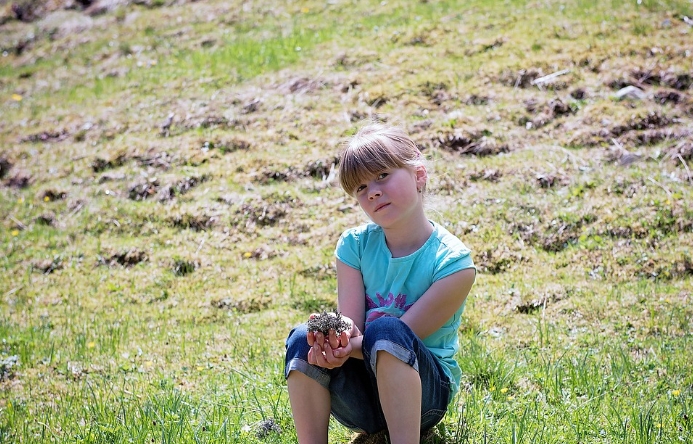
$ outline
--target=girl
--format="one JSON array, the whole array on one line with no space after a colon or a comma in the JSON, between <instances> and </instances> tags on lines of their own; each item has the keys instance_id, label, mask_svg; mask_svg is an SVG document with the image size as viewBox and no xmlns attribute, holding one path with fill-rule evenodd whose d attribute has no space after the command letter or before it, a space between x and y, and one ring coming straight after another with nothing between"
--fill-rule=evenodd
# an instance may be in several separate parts
<instances>
[{"instance_id":1,"label":"girl","mask_svg":"<svg viewBox=\"0 0 693 444\"><path fill-rule=\"evenodd\" d=\"M417 145L399 128L381 124L370 124L361 129L349 142L340 158L339 175L342 188L355 198L372 223L347 230L341 235L336 248L338 307L350 328L338 334L332 329L326 337L321 332L309 332L304 324L292 330L288 337L285 373L299 444L327 443L330 413L346 427L369 435L386 430L392 443L419 443L421 434L443 419L449 402L458 390L461 372L454 356L458 348L458 329L466 297L474 282L476 272L468 248L445 228L427 219L424 212L423 197L428 177Z\"/></svg>"}]
</instances>

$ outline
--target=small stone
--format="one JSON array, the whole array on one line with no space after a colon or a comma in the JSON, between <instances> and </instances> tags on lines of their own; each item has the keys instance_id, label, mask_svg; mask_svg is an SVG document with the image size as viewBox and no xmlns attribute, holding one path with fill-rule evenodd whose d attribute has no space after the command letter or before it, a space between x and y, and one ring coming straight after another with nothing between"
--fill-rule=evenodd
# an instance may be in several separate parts
<instances>
[{"instance_id":1,"label":"small stone","mask_svg":"<svg viewBox=\"0 0 693 444\"><path fill-rule=\"evenodd\" d=\"M618 91L614 96L619 100L627 99L644 100L646 96L645 92L639 88L632 85L623 88Z\"/></svg>"}]
</instances>

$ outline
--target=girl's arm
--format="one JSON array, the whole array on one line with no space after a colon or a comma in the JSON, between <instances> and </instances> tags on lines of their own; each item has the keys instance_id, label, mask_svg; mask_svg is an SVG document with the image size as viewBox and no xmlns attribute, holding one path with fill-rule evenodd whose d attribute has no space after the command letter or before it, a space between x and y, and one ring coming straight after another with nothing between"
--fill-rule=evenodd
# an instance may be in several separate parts
<instances>
[{"instance_id":1,"label":"girl's arm","mask_svg":"<svg viewBox=\"0 0 693 444\"><path fill-rule=\"evenodd\" d=\"M336 262L338 290L338 310L344 315L351 319L360 332L364 330L365 316L365 289L361 272L349 266L337 259Z\"/></svg>"},{"instance_id":2,"label":"girl's arm","mask_svg":"<svg viewBox=\"0 0 693 444\"><path fill-rule=\"evenodd\" d=\"M340 367L350 357L363 360L362 349L362 332L365 321L365 289L361 272L337 260L338 300L338 309L342 314L343 318L350 321L352 326L350 331L337 336L333 330L329 333L329 338L325 338L321 332L308 332L307 342L311 347L308 356L308 363L326 368L333 368Z\"/></svg>"},{"instance_id":3,"label":"girl's arm","mask_svg":"<svg viewBox=\"0 0 693 444\"><path fill-rule=\"evenodd\" d=\"M442 327L454 314L465 300L475 280L475 270L471 268L459 271L435 282L429 288L401 317L402 321L406 323L419 338L424 339Z\"/></svg>"}]
</instances>

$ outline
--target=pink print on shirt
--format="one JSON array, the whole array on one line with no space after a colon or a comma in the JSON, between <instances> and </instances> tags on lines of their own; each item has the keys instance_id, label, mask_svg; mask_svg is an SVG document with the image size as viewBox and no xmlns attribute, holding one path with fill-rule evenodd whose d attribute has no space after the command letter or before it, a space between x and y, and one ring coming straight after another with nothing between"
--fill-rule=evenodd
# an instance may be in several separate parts
<instances>
[{"instance_id":1,"label":"pink print on shirt","mask_svg":"<svg viewBox=\"0 0 693 444\"><path fill-rule=\"evenodd\" d=\"M406 304L407 295L399 293L396 297L393 293L389 293L386 297L379 293L376 293L377 303L368 295L366 295L367 316L366 321L366 325L379 317L396 315L393 313L388 313L388 310L377 310L380 309L386 309L392 307L405 313L414 304ZM400 312L397 316L401 316Z\"/></svg>"}]
</instances>

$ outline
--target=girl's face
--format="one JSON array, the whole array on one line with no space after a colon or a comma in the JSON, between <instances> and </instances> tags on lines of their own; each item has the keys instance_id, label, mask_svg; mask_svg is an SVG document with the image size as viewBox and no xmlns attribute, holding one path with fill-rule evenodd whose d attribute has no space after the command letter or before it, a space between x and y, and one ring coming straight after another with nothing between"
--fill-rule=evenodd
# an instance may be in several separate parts
<instances>
[{"instance_id":1,"label":"girl's face","mask_svg":"<svg viewBox=\"0 0 693 444\"><path fill-rule=\"evenodd\" d=\"M415 169L409 168L400 168L384 170L358 186L355 191L355 195L360 206L372 221L384 228L390 228L405 224L414 217L419 217L423 212L422 195L417 191L425 185L427 176L424 166L420 166Z\"/></svg>"}]
</instances>

